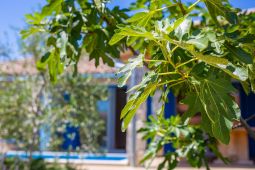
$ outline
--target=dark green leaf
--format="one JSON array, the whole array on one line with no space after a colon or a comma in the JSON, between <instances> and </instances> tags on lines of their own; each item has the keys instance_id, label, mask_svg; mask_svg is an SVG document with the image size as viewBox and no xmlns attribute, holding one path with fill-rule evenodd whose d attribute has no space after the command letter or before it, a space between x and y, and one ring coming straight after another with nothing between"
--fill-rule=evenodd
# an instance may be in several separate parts
<instances>
[{"instance_id":1,"label":"dark green leaf","mask_svg":"<svg viewBox=\"0 0 255 170\"><path fill-rule=\"evenodd\" d=\"M246 63L247 64L252 64L253 62L251 55L246 52L242 49L238 47L235 47L227 43L225 43L226 48L229 50L230 54L231 54L237 59L242 62Z\"/></svg>"},{"instance_id":2,"label":"dark green leaf","mask_svg":"<svg viewBox=\"0 0 255 170\"><path fill-rule=\"evenodd\" d=\"M198 80L194 86L195 92L188 95L182 103L189 105L189 109L185 115L184 119L191 117L195 114L200 112L202 115L202 125L203 129L218 139L222 142L226 144L229 142L229 135L232 125L233 120L239 119L240 115L240 110L237 105L230 96L230 92L231 93L235 92L235 90L229 81L219 78L215 78L212 76L208 78L203 80Z\"/></svg>"},{"instance_id":3,"label":"dark green leaf","mask_svg":"<svg viewBox=\"0 0 255 170\"><path fill-rule=\"evenodd\" d=\"M206 5L211 16L216 23L218 23L217 17L219 16L223 16L229 23L233 24L237 24L237 14L231 11L226 7L225 7L223 3L226 2L228 3L228 1L224 0L204 0L205 4Z\"/></svg>"}]
</instances>

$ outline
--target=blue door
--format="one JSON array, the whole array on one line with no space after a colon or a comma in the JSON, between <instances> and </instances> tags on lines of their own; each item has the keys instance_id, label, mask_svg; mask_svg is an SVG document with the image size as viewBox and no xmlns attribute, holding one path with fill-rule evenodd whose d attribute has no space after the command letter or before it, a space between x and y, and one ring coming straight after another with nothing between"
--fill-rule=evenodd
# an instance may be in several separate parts
<instances>
[{"instance_id":1,"label":"blue door","mask_svg":"<svg viewBox=\"0 0 255 170\"><path fill-rule=\"evenodd\" d=\"M170 92L168 95L168 103L165 104L165 108L164 115L165 113L165 118L169 118L174 115L176 115L176 99L174 95ZM147 114L147 119L149 122L149 116L153 114L153 107L152 109L153 98L151 97L150 96L147 100L147 111L146 116ZM174 149L171 144L166 144L164 147L164 154L168 153L169 152L173 152L174 150ZM146 141L149 143L150 141L151 140Z\"/></svg>"},{"instance_id":2,"label":"blue door","mask_svg":"<svg viewBox=\"0 0 255 170\"><path fill-rule=\"evenodd\" d=\"M176 115L176 99L172 92L171 91L168 95L168 103L165 104L165 118L170 118L172 116ZM167 154L169 152L174 152L174 149L171 144L166 144L164 147L164 154Z\"/></svg>"},{"instance_id":3,"label":"blue door","mask_svg":"<svg viewBox=\"0 0 255 170\"><path fill-rule=\"evenodd\" d=\"M252 93L247 96L242 88L240 88L240 99L241 109L241 113L244 119L246 119L255 114L255 94L253 93ZM248 135L249 149L249 156L250 160L255 160L255 141L251 138ZM248 121L248 123L251 127L255 127L255 119L251 119L253 120Z\"/></svg>"}]
</instances>

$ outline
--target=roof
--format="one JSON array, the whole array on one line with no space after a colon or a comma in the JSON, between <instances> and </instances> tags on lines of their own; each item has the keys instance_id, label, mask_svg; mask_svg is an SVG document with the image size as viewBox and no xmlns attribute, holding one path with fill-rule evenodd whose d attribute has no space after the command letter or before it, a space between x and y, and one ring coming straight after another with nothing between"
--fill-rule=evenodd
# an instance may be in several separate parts
<instances>
[{"instance_id":1,"label":"roof","mask_svg":"<svg viewBox=\"0 0 255 170\"><path fill-rule=\"evenodd\" d=\"M0 73L6 74L9 75L34 75L38 73L38 71L36 67L35 60L32 58L24 58L22 59L10 61L4 61L0 62ZM89 60L87 56L85 56L81 58L78 64L78 72L82 74L89 74L108 73L115 73L117 70L117 68L108 66L101 61L98 67L95 66L95 62L94 60L90 61Z\"/></svg>"},{"instance_id":2,"label":"roof","mask_svg":"<svg viewBox=\"0 0 255 170\"><path fill-rule=\"evenodd\" d=\"M0 61L0 73L10 75L34 75L38 73L38 71L36 67L36 63L34 58L30 57L29 58L27 57L28 58L17 59L19 60L5 61ZM95 64L95 60L93 60L89 61L89 57L87 55L83 55L85 56L81 57L78 63L78 73L85 74L98 74L96 75L103 74L116 73L118 69L117 67L111 67L103 63L101 59L100 60L99 64L96 68ZM120 62L125 62L134 55L133 54L130 50L126 51L121 53L120 56ZM66 69L69 70L70 72L70 69ZM118 63L115 64L118 65Z\"/></svg>"}]
</instances>

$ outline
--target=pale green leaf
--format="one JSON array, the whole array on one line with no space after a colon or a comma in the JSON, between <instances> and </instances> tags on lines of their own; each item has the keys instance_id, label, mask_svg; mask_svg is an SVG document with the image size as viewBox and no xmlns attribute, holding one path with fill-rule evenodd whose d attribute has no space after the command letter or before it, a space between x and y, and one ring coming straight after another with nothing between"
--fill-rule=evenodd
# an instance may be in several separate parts
<instances>
[{"instance_id":1,"label":"pale green leaf","mask_svg":"<svg viewBox=\"0 0 255 170\"><path fill-rule=\"evenodd\" d=\"M122 128L123 131L126 130L129 124L136 113L136 112L139 108L142 103L144 103L151 93L155 91L157 87L157 85L155 84L151 84L149 85L148 85L144 88L140 89L141 91L138 95L134 95L133 97L133 99L130 100L124 108L121 113L121 117L123 117L123 121ZM135 97L135 100L134 98Z\"/></svg>"},{"instance_id":2,"label":"pale green leaf","mask_svg":"<svg viewBox=\"0 0 255 170\"><path fill-rule=\"evenodd\" d=\"M125 85L132 73L136 68L144 66L143 65L143 59L144 55L142 54L141 53L138 57L131 59L129 59L129 63L124 66L120 69L118 73L119 77L118 82L118 86L122 87L123 86Z\"/></svg>"},{"instance_id":3,"label":"pale green leaf","mask_svg":"<svg viewBox=\"0 0 255 170\"><path fill-rule=\"evenodd\" d=\"M192 22L192 20L190 19L185 18L185 19L183 22L182 19L176 21L179 21L175 24L179 25L175 30L175 35L178 39L179 37L179 40L183 40L182 39L185 34L189 34L191 28Z\"/></svg>"},{"instance_id":4,"label":"pale green leaf","mask_svg":"<svg viewBox=\"0 0 255 170\"><path fill-rule=\"evenodd\" d=\"M201 51L205 50L208 46L209 41L207 37L200 37L202 38L192 39L188 40L187 42L188 44L192 44L193 45Z\"/></svg>"},{"instance_id":5,"label":"pale green leaf","mask_svg":"<svg viewBox=\"0 0 255 170\"><path fill-rule=\"evenodd\" d=\"M109 40L109 45L113 45L117 43L126 37L125 35L121 35L117 33L115 33L112 37L110 41Z\"/></svg>"},{"instance_id":6,"label":"pale green leaf","mask_svg":"<svg viewBox=\"0 0 255 170\"><path fill-rule=\"evenodd\" d=\"M248 69L244 67L238 66L240 67L233 65L233 64L229 62L227 65L219 64L213 65L216 67L222 70L228 74L233 78L241 81L246 81L248 78Z\"/></svg>"},{"instance_id":7,"label":"pale green leaf","mask_svg":"<svg viewBox=\"0 0 255 170\"><path fill-rule=\"evenodd\" d=\"M147 17L147 15L150 15L150 12L140 12L135 14L130 18L125 21L129 23L135 22L139 22L143 19Z\"/></svg>"}]
</instances>

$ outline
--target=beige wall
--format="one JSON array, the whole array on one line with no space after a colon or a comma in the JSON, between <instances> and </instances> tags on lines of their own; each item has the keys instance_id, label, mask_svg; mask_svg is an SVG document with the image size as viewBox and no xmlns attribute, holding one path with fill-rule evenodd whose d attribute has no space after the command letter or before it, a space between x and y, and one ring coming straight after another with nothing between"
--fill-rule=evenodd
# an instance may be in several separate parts
<instances>
[{"instance_id":1,"label":"beige wall","mask_svg":"<svg viewBox=\"0 0 255 170\"><path fill-rule=\"evenodd\" d=\"M0 154L2 154L10 150L10 146L9 146L5 143L2 141L0 141Z\"/></svg>"},{"instance_id":2,"label":"beige wall","mask_svg":"<svg viewBox=\"0 0 255 170\"><path fill-rule=\"evenodd\" d=\"M222 154L226 157L228 157L231 161L239 163L245 163L249 162L249 149L247 133L245 129L243 128L239 128L231 131L231 137L229 145L226 145L219 143L219 149Z\"/></svg>"}]
</instances>

